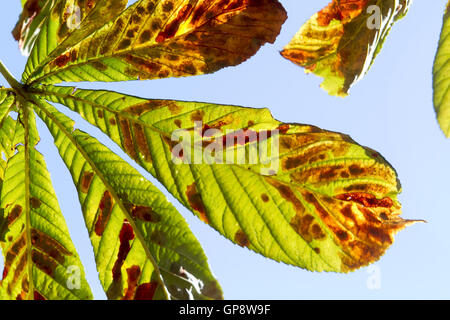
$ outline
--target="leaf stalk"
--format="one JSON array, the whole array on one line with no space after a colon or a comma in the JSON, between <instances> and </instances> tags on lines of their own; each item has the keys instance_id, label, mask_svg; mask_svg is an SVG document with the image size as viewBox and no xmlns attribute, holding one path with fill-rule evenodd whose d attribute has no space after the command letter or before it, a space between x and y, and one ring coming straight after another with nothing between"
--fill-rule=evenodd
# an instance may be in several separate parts
<instances>
[{"instance_id":1,"label":"leaf stalk","mask_svg":"<svg viewBox=\"0 0 450 320\"><path fill-rule=\"evenodd\" d=\"M22 84L19 83L10 72L6 67L0 59L0 72L11 87L13 89L18 93L21 95L24 95L24 92Z\"/></svg>"}]
</instances>

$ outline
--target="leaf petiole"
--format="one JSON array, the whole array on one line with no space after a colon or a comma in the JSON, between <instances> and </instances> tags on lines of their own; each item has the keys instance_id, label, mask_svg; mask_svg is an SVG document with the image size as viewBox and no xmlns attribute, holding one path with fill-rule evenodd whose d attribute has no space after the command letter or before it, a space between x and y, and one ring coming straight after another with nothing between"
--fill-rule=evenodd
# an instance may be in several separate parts
<instances>
[{"instance_id":1,"label":"leaf petiole","mask_svg":"<svg viewBox=\"0 0 450 320\"><path fill-rule=\"evenodd\" d=\"M6 67L0 59L0 72L12 88L16 90L18 93L22 94L23 92L23 87L14 77Z\"/></svg>"}]
</instances>

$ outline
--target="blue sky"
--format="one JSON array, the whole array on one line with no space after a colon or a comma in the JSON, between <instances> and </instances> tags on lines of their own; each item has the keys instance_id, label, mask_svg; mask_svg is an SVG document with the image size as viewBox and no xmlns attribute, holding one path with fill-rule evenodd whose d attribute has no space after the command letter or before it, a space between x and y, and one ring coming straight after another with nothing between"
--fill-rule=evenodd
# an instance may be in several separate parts
<instances>
[{"instance_id":1,"label":"blue sky","mask_svg":"<svg viewBox=\"0 0 450 320\"><path fill-rule=\"evenodd\" d=\"M263 47L256 56L239 66L222 70L212 75L176 79L100 84L78 83L80 88L106 88L143 97L201 101L255 107L269 107L276 119L286 122L295 122L315 125L325 129L346 133L359 143L377 150L396 168L404 190L399 198L403 206L403 217L425 219L428 223L414 225L399 233L394 244L374 267L361 269L350 274L314 273L275 262L233 244L201 222L169 195L200 241L208 257L212 269L221 284L227 299L450 299L450 240L448 236L450 221L448 202L450 195L450 141L444 137L437 124L432 103L432 65L437 46L446 0L414 1L406 18L396 24L368 75L351 89L350 96L344 99L328 96L319 86L321 79L311 75L305 75L302 69L282 58L279 53L308 18L327 4L328 0L320 1L281 0L289 15L276 44ZM40 150L45 156L52 175L53 184L72 236L86 270L89 282L97 300L105 298L97 277L93 254L71 178L59 156L46 129L39 123L41 130ZM15 76L19 79L27 59L21 56L9 31L14 27L20 11L20 0L3 2L0 14L0 58ZM100 140L126 159L130 159L98 130L82 122L79 117L71 113L79 128L93 132ZM370 284L374 274L379 274L380 283L375 290ZM140 170L143 174L160 187L152 177ZM6 85L1 76L0 84Z\"/></svg>"}]
</instances>

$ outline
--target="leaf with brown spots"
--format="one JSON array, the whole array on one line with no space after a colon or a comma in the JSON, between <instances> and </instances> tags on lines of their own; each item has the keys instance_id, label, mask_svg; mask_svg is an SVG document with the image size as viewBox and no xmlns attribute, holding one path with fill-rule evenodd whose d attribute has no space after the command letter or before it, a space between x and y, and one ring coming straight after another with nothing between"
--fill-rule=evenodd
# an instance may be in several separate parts
<instances>
[{"instance_id":1,"label":"leaf with brown spots","mask_svg":"<svg viewBox=\"0 0 450 320\"><path fill-rule=\"evenodd\" d=\"M74 180L95 255L100 281L109 299L222 299L222 294L220 287L209 268L206 257L200 245L182 217L159 190L127 163L86 133L73 129L73 121L36 96L35 110L47 125L55 139L55 143ZM102 118L95 115L101 121L109 121L110 113L105 111ZM191 276L185 278L180 275L180 270ZM137 130L133 124L128 130ZM206 291L210 286L217 289Z\"/></svg>"},{"instance_id":2,"label":"leaf with brown spots","mask_svg":"<svg viewBox=\"0 0 450 320\"><path fill-rule=\"evenodd\" d=\"M278 35L287 16L281 4L276 0L159 0L140 0L133 4L113 21L107 24L85 39L70 37L65 41L70 43L64 51L58 50L57 55L48 48L40 60L30 57L22 81L29 84L69 82L86 81L116 81L191 76L212 73L225 67L238 65L254 55L266 43L273 43ZM43 37L42 45L45 46L44 39L55 37L44 30L39 37ZM36 48L36 55L41 55L40 51Z\"/></svg>"},{"instance_id":3,"label":"leaf with brown spots","mask_svg":"<svg viewBox=\"0 0 450 320\"><path fill-rule=\"evenodd\" d=\"M380 51L385 40L393 24L399 19L405 15L411 2L410 0L334 0L326 7L317 13L305 24L281 53L286 59L304 68L307 73L311 72L325 79L321 87L331 95L346 96L349 89L367 73L375 58Z\"/></svg>"},{"instance_id":4,"label":"leaf with brown spots","mask_svg":"<svg viewBox=\"0 0 450 320\"><path fill-rule=\"evenodd\" d=\"M0 298L5 299L38 300L45 299L92 299L92 294L85 277L82 264L70 237L68 229L59 207L45 163L43 156L35 149L38 139L35 135L35 124L33 115L26 105L21 108L21 122L14 122L16 126L10 137L13 139L12 148L16 151L7 160L4 181L0 196L0 203L2 210L0 221L4 222L0 230L0 235L4 264L0 286ZM79 289L68 287L67 283L71 282L71 273L67 271L76 269L79 277Z\"/></svg>"},{"instance_id":5,"label":"leaf with brown spots","mask_svg":"<svg viewBox=\"0 0 450 320\"><path fill-rule=\"evenodd\" d=\"M395 233L416 221L401 219L397 195L401 189L396 172L380 154L355 142L348 136L307 125L281 123L273 118L267 109L255 109L195 102L159 100L147 100L112 92L87 90L60 87L43 86L34 88L34 94L42 96L51 101L65 105L102 130L140 165L161 182L170 192L203 221L237 244L255 251L275 260L317 271L347 272L369 264L379 259L393 242ZM157 234L153 237L156 243L165 238ZM115 118L118 125L110 125L109 118ZM102 110L104 118L97 117L97 110Z\"/></svg>"},{"instance_id":6,"label":"leaf with brown spots","mask_svg":"<svg viewBox=\"0 0 450 320\"><path fill-rule=\"evenodd\" d=\"M39 33L40 29L56 0L24 0L23 6L23 10L15 27L12 32L13 37L19 42L19 47L23 55L27 55L29 54Z\"/></svg>"},{"instance_id":7,"label":"leaf with brown spots","mask_svg":"<svg viewBox=\"0 0 450 320\"><path fill-rule=\"evenodd\" d=\"M115 18L126 7L128 0L28 0L21 17L13 33L25 55L30 54L23 76L24 80L30 72L40 72L44 66L53 61L55 66L63 66L69 62L77 59L78 55L77 50L69 50L75 45ZM30 3L32 15L29 17L28 3ZM99 67L100 62L94 66Z\"/></svg>"}]
</instances>

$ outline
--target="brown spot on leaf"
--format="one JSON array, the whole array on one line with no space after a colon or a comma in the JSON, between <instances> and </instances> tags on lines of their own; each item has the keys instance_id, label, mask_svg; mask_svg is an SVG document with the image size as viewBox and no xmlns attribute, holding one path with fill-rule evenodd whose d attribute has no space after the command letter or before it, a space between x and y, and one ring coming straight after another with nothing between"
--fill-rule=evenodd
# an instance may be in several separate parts
<instances>
[{"instance_id":1,"label":"brown spot on leaf","mask_svg":"<svg viewBox=\"0 0 450 320\"><path fill-rule=\"evenodd\" d=\"M143 43L144 43L150 40L151 36L152 35L150 30L146 30L142 32L140 36L140 42Z\"/></svg>"},{"instance_id":2,"label":"brown spot on leaf","mask_svg":"<svg viewBox=\"0 0 450 320\"><path fill-rule=\"evenodd\" d=\"M107 65L106 65L100 61L95 61L91 62L91 65L97 70L101 72L106 71L108 69Z\"/></svg>"},{"instance_id":3,"label":"brown spot on leaf","mask_svg":"<svg viewBox=\"0 0 450 320\"><path fill-rule=\"evenodd\" d=\"M173 38L177 32L180 26L186 19L190 14L192 10L192 6L191 4L187 4L178 12L177 17L168 23L167 24L164 30L161 31L158 35L155 41L159 43L164 41L167 39Z\"/></svg>"},{"instance_id":4,"label":"brown spot on leaf","mask_svg":"<svg viewBox=\"0 0 450 320\"><path fill-rule=\"evenodd\" d=\"M95 229L95 233L99 236L102 236L108 222L113 208L114 202L111 194L109 191L105 191L101 200L99 204L99 208L97 212L97 216L94 229Z\"/></svg>"},{"instance_id":5,"label":"brown spot on leaf","mask_svg":"<svg viewBox=\"0 0 450 320\"><path fill-rule=\"evenodd\" d=\"M167 107L171 113L172 115L176 115L180 113L183 109L183 107L175 102L169 102L168 104L167 102Z\"/></svg>"},{"instance_id":6,"label":"brown spot on leaf","mask_svg":"<svg viewBox=\"0 0 450 320\"><path fill-rule=\"evenodd\" d=\"M34 197L31 197L30 200L30 204L33 209L36 209L40 207L41 205L41 201L38 199Z\"/></svg>"},{"instance_id":7,"label":"brown spot on leaf","mask_svg":"<svg viewBox=\"0 0 450 320\"><path fill-rule=\"evenodd\" d=\"M314 217L308 214L304 215L298 214L296 214L291 220L290 224L292 227L305 241L310 242L314 239L310 231L311 226L314 221Z\"/></svg>"},{"instance_id":8,"label":"brown spot on leaf","mask_svg":"<svg viewBox=\"0 0 450 320\"><path fill-rule=\"evenodd\" d=\"M150 58L150 60L142 58L142 57L135 56L131 54L127 54L126 56L125 54L125 60L134 66L139 70L147 74L152 75L156 73L160 70L161 70L162 65L159 63L153 62ZM140 78L148 78L150 77L144 75Z\"/></svg>"},{"instance_id":9,"label":"brown spot on leaf","mask_svg":"<svg viewBox=\"0 0 450 320\"><path fill-rule=\"evenodd\" d=\"M163 246L164 245L166 241L165 240L165 236L163 232L159 230L154 230L156 231L153 231L150 237L150 240L155 243L159 245L159 246Z\"/></svg>"},{"instance_id":10,"label":"brown spot on leaf","mask_svg":"<svg viewBox=\"0 0 450 320\"><path fill-rule=\"evenodd\" d=\"M71 56L69 52L68 53L60 55L60 56L56 58L53 62L57 67L62 68L71 60Z\"/></svg>"},{"instance_id":11,"label":"brown spot on leaf","mask_svg":"<svg viewBox=\"0 0 450 320\"><path fill-rule=\"evenodd\" d=\"M313 239L318 240L323 239L325 238L325 234L321 228L318 224L313 224L311 230L311 234L312 232Z\"/></svg>"},{"instance_id":12,"label":"brown spot on leaf","mask_svg":"<svg viewBox=\"0 0 450 320\"><path fill-rule=\"evenodd\" d=\"M122 112L129 113L135 116L139 117L145 113L154 110L161 108L167 105L168 102L164 102L159 100L151 100L146 102L130 106L130 107L125 108Z\"/></svg>"},{"instance_id":13,"label":"brown spot on leaf","mask_svg":"<svg viewBox=\"0 0 450 320\"><path fill-rule=\"evenodd\" d=\"M15 205L8 215L7 219L8 223L8 227L9 226L21 215L22 211L22 206L18 205Z\"/></svg>"},{"instance_id":14,"label":"brown spot on leaf","mask_svg":"<svg viewBox=\"0 0 450 320\"><path fill-rule=\"evenodd\" d=\"M382 226L378 226L374 224L366 224L360 227L361 232L363 232L368 235L369 235L369 237L381 244L386 244L390 245L393 242L390 234L388 229L384 229Z\"/></svg>"},{"instance_id":15,"label":"brown spot on leaf","mask_svg":"<svg viewBox=\"0 0 450 320\"><path fill-rule=\"evenodd\" d=\"M192 113L190 117L193 122L198 121L203 121L204 113L204 111L202 110L197 110L193 112Z\"/></svg>"},{"instance_id":16,"label":"brown spot on leaf","mask_svg":"<svg viewBox=\"0 0 450 320\"><path fill-rule=\"evenodd\" d=\"M281 125L276 129L280 131L278 132L283 135L287 133L290 128L290 125L288 124L283 124Z\"/></svg>"},{"instance_id":17,"label":"brown spot on leaf","mask_svg":"<svg viewBox=\"0 0 450 320\"><path fill-rule=\"evenodd\" d=\"M250 243L250 242L246 233L241 229L237 231L235 235L234 240L239 246L244 247L249 247Z\"/></svg>"},{"instance_id":18,"label":"brown spot on leaf","mask_svg":"<svg viewBox=\"0 0 450 320\"><path fill-rule=\"evenodd\" d=\"M264 202L268 202L269 200L269 198L267 194L263 193L261 196L261 198Z\"/></svg>"},{"instance_id":19,"label":"brown spot on leaf","mask_svg":"<svg viewBox=\"0 0 450 320\"><path fill-rule=\"evenodd\" d=\"M122 137L122 141L124 148L126 152L132 158L137 160L137 156L134 145L130 128L129 122L127 119L123 118L119 118L119 121L121 129Z\"/></svg>"},{"instance_id":20,"label":"brown spot on leaf","mask_svg":"<svg viewBox=\"0 0 450 320\"><path fill-rule=\"evenodd\" d=\"M14 261L24 247L25 247L26 243L25 233L23 233L16 241L16 242L12 244L10 248L6 253L5 262L4 261L3 279L7 276L10 269Z\"/></svg>"},{"instance_id":21,"label":"brown spot on leaf","mask_svg":"<svg viewBox=\"0 0 450 320\"><path fill-rule=\"evenodd\" d=\"M348 194L343 194L336 196L336 198L343 201L347 201L359 203L365 207L383 207L388 208L392 207L394 203L392 199L388 197L386 197L382 199L378 199L374 196L370 194L362 193L346 193Z\"/></svg>"},{"instance_id":22,"label":"brown spot on leaf","mask_svg":"<svg viewBox=\"0 0 450 320\"><path fill-rule=\"evenodd\" d=\"M363 174L366 171L358 165L354 164L349 167L349 171L351 175L356 176Z\"/></svg>"},{"instance_id":23,"label":"brown spot on leaf","mask_svg":"<svg viewBox=\"0 0 450 320\"><path fill-rule=\"evenodd\" d=\"M136 291L137 285L141 272L140 266L134 265L131 267L126 269L128 277L127 280L128 286L122 300L133 300Z\"/></svg>"},{"instance_id":24,"label":"brown spot on leaf","mask_svg":"<svg viewBox=\"0 0 450 320\"><path fill-rule=\"evenodd\" d=\"M134 300L152 300L155 294L156 290L158 286L158 282L153 281L152 282L139 285L136 291L135 297Z\"/></svg>"},{"instance_id":25,"label":"brown spot on leaf","mask_svg":"<svg viewBox=\"0 0 450 320\"><path fill-rule=\"evenodd\" d=\"M132 227L130 223L125 219L123 223L122 228L119 235L120 245L118 254L112 270L113 280L117 282L121 277L121 269L126 258L128 254L131 249L130 241L134 239L135 235Z\"/></svg>"},{"instance_id":26,"label":"brown spot on leaf","mask_svg":"<svg viewBox=\"0 0 450 320\"><path fill-rule=\"evenodd\" d=\"M66 249L62 244L50 236L37 229L32 228L31 233L31 242L33 246L46 254L61 264L65 263L65 255L71 255L71 252Z\"/></svg>"},{"instance_id":27,"label":"brown spot on leaf","mask_svg":"<svg viewBox=\"0 0 450 320\"><path fill-rule=\"evenodd\" d=\"M348 240L349 237L347 232L343 230L336 230L335 234L336 234L337 238L338 237L340 241L344 241Z\"/></svg>"},{"instance_id":28,"label":"brown spot on leaf","mask_svg":"<svg viewBox=\"0 0 450 320\"><path fill-rule=\"evenodd\" d=\"M283 198L292 204L296 212L302 214L304 213L305 209L303 205L300 201L295 195L291 188L288 186L275 180L266 177L266 181L270 183L273 187L275 187Z\"/></svg>"},{"instance_id":29,"label":"brown spot on leaf","mask_svg":"<svg viewBox=\"0 0 450 320\"><path fill-rule=\"evenodd\" d=\"M195 182L194 183L188 186L186 192L186 196L190 205L192 209L198 212L201 220L206 223L209 224L209 220L207 216L205 207L200 194L197 192L197 188Z\"/></svg>"},{"instance_id":30,"label":"brown spot on leaf","mask_svg":"<svg viewBox=\"0 0 450 320\"><path fill-rule=\"evenodd\" d=\"M22 287L23 291L28 292L29 290L29 282L27 277L23 277L22 282Z\"/></svg>"},{"instance_id":31,"label":"brown spot on leaf","mask_svg":"<svg viewBox=\"0 0 450 320\"><path fill-rule=\"evenodd\" d=\"M32 253L32 260L33 262L36 266L38 268L47 274L47 275L52 276L54 271L55 270L57 266L57 262L55 260L51 259L43 253L33 248Z\"/></svg>"},{"instance_id":32,"label":"brown spot on leaf","mask_svg":"<svg viewBox=\"0 0 450 320\"><path fill-rule=\"evenodd\" d=\"M119 50L123 50L127 48L131 45L131 43L130 39L123 39L119 44L117 48Z\"/></svg>"},{"instance_id":33,"label":"brown spot on leaf","mask_svg":"<svg viewBox=\"0 0 450 320\"><path fill-rule=\"evenodd\" d=\"M156 223L161 221L161 216L155 212L152 208L144 206L132 206L131 210L131 214L133 218L141 220L147 222L151 222Z\"/></svg>"},{"instance_id":34,"label":"brown spot on leaf","mask_svg":"<svg viewBox=\"0 0 450 320\"><path fill-rule=\"evenodd\" d=\"M174 8L173 2L166 2L164 3L163 4L163 11L167 13L173 10Z\"/></svg>"},{"instance_id":35,"label":"brown spot on leaf","mask_svg":"<svg viewBox=\"0 0 450 320\"><path fill-rule=\"evenodd\" d=\"M148 144L148 139L145 134L145 132L142 126L138 123L134 123L133 127L134 129L135 141L140 152L144 157L145 162L152 162L152 158L150 150Z\"/></svg>"},{"instance_id":36,"label":"brown spot on leaf","mask_svg":"<svg viewBox=\"0 0 450 320\"><path fill-rule=\"evenodd\" d=\"M177 119L176 120L175 118L174 123L178 128L181 128L182 124L181 120Z\"/></svg>"},{"instance_id":37,"label":"brown spot on leaf","mask_svg":"<svg viewBox=\"0 0 450 320\"><path fill-rule=\"evenodd\" d=\"M330 150L330 145L320 145L308 148L297 155L288 157L284 161L284 168L287 170L291 170L297 168L306 164L310 164L319 161L323 161L326 157L327 152Z\"/></svg>"},{"instance_id":38,"label":"brown spot on leaf","mask_svg":"<svg viewBox=\"0 0 450 320\"><path fill-rule=\"evenodd\" d=\"M94 173L90 171L84 171L83 174L81 181L81 192L85 193L86 194L88 192L94 176Z\"/></svg>"},{"instance_id":39,"label":"brown spot on leaf","mask_svg":"<svg viewBox=\"0 0 450 320\"><path fill-rule=\"evenodd\" d=\"M14 270L14 273L13 278L8 285L8 292L12 291L12 288L10 288L10 284L11 286L17 283L22 275L22 274L25 269L27 261L27 254L24 252L20 257L19 261L16 266ZM28 287L26 287L27 283L22 282L22 287L24 291L28 292ZM25 281L26 277L24 277Z\"/></svg>"},{"instance_id":40,"label":"brown spot on leaf","mask_svg":"<svg viewBox=\"0 0 450 320\"><path fill-rule=\"evenodd\" d=\"M344 1L334 1L330 3L327 7L318 12L317 21L320 26L328 26L332 20L345 21L354 18L360 14L367 4L367 0L359 0L355 1L351 0L346 0Z\"/></svg>"},{"instance_id":41,"label":"brown spot on leaf","mask_svg":"<svg viewBox=\"0 0 450 320\"><path fill-rule=\"evenodd\" d=\"M16 300L25 300L27 296L27 293L23 291L20 292L22 293L20 293L16 296Z\"/></svg>"},{"instance_id":42,"label":"brown spot on leaf","mask_svg":"<svg viewBox=\"0 0 450 320\"><path fill-rule=\"evenodd\" d=\"M207 3L203 3L197 6L196 7L192 15L191 22L194 25L203 17L205 13L208 8L208 4Z\"/></svg>"},{"instance_id":43,"label":"brown spot on leaf","mask_svg":"<svg viewBox=\"0 0 450 320\"><path fill-rule=\"evenodd\" d=\"M346 205L348 206L344 206L341 210L341 214L342 212L343 216L354 221L356 221L356 218L353 212L352 207L351 205Z\"/></svg>"},{"instance_id":44,"label":"brown spot on leaf","mask_svg":"<svg viewBox=\"0 0 450 320\"><path fill-rule=\"evenodd\" d=\"M33 296L34 294L34 300L46 300L43 295L41 295L38 291L34 290Z\"/></svg>"},{"instance_id":45,"label":"brown spot on leaf","mask_svg":"<svg viewBox=\"0 0 450 320\"><path fill-rule=\"evenodd\" d=\"M326 209L323 207L312 193L308 192L305 191L302 195L306 201L313 205L321 218L324 219L328 217L329 217L329 215Z\"/></svg>"},{"instance_id":46,"label":"brown spot on leaf","mask_svg":"<svg viewBox=\"0 0 450 320\"><path fill-rule=\"evenodd\" d=\"M191 62L184 62L180 65L180 69L184 71L183 72L194 75L196 74L197 70L193 63Z\"/></svg>"}]
</instances>

